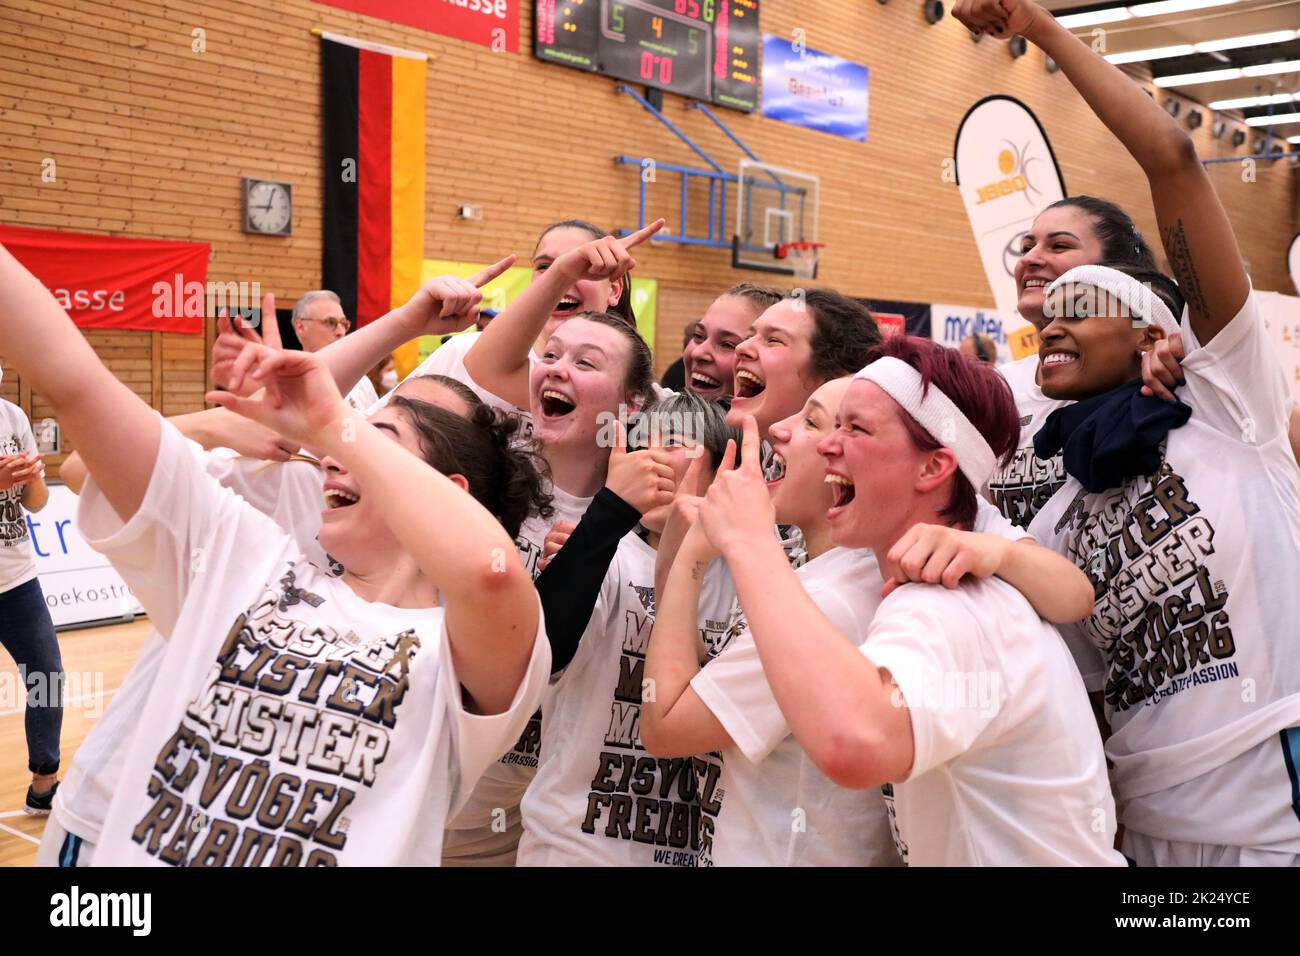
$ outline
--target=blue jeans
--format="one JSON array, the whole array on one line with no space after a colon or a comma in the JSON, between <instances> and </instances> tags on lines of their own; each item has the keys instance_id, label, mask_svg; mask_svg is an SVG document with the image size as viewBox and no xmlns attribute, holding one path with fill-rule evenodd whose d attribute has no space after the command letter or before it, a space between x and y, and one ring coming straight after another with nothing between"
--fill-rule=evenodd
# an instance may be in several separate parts
<instances>
[{"instance_id":1,"label":"blue jeans","mask_svg":"<svg viewBox=\"0 0 1300 956\"><path fill-rule=\"evenodd\" d=\"M63 712L62 701L64 675L56 634L38 578L0 594L0 643L16 662L28 693L25 722L30 772L45 775L56 773L60 762L60 736Z\"/></svg>"}]
</instances>

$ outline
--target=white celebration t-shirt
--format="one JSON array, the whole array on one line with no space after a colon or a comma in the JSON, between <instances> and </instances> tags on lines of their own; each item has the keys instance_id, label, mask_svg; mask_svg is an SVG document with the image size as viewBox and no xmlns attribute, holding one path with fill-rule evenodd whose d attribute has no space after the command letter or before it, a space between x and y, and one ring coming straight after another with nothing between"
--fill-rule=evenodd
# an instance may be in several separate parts
<instances>
[{"instance_id":1,"label":"white celebration t-shirt","mask_svg":"<svg viewBox=\"0 0 1300 956\"><path fill-rule=\"evenodd\" d=\"M168 645L163 635L153 629L102 716L97 720L77 751L55 796L51 811L63 829L92 844L98 844L101 828L120 777L122 766ZM337 574L343 569L326 555L317 542L323 507L323 476L317 466L302 461L268 462L241 456L227 448L205 452L195 443L189 443L193 452L200 456L208 473L292 535L301 551L319 567Z\"/></svg>"},{"instance_id":2,"label":"white celebration t-shirt","mask_svg":"<svg viewBox=\"0 0 1300 956\"><path fill-rule=\"evenodd\" d=\"M113 798L95 855L95 865L377 865L438 864L444 823L468 794L480 774L517 736L540 699L549 673L549 646L540 622L528 670L509 708L500 715L478 716L465 711L441 608L404 609L360 599L346 584L310 563L288 534L214 479L173 426L162 421L159 454L139 511L124 525L91 477L83 489L77 518L88 543L107 556L169 641Z\"/></svg>"},{"instance_id":3,"label":"white celebration t-shirt","mask_svg":"<svg viewBox=\"0 0 1300 956\"><path fill-rule=\"evenodd\" d=\"M8 591L37 578L37 567L22 497L27 486L23 485L0 490L0 592ZM22 452L37 453L38 449L28 418L19 407L7 401L0 400L0 456L8 456Z\"/></svg>"},{"instance_id":4,"label":"white celebration t-shirt","mask_svg":"<svg viewBox=\"0 0 1300 956\"><path fill-rule=\"evenodd\" d=\"M692 687L728 731L739 752L724 751L723 790L731 795L719 817L714 858L719 865L897 865L900 861L889 832L882 793L850 791L836 786L818 770L794 738L764 676L757 648L742 610L736 604L724 634L707 648L710 661L692 681ZM876 558L870 550L834 548L795 570L803 587L844 636L858 646L864 641L884 585ZM1028 536L985 500L978 497L974 530L1018 542Z\"/></svg>"},{"instance_id":5,"label":"white celebration t-shirt","mask_svg":"<svg viewBox=\"0 0 1300 956\"><path fill-rule=\"evenodd\" d=\"M892 841L882 793L878 790L854 791L837 786L822 774L793 736L767 682L753 637L747 627L696 675L690 685L727 731L736 746L723 749L722 787L726 794L714 838L714 862L720 866L887 866L901 863ZM846 640L860 645L879 602L883 583L874 554L866 549L833 548L794 571L808 594Z\"/></svg>"},{"instance_id":6,"label":"white celebration t-shirt","mask_svg":"<svg viewBox=\"0 0 1300 956\"><path fill-rule=\"evenodd\" d=\"M553 685L543 704L542 752L539 769L521 804L525 831L519 847L518 865L712 866L712 838L723 795L718 783L722 765L717 754L680 758L656 758L644 750L639 731L645 657L655 612L655 552L635 532L623 538L573 660ZM700 652L724 628L735 590L725 564L718 560L707 570L699 604Z\"/></svg>"},{"instance_id":7,"label":"white celebration t-shirt","mask_svg":"<svg viewBox=\"0 0 1300 956\"><path fill-rule=\"evenodd\" d=\"M989 493L994 503L1008 519L1021 528L1027 528L1035 515L1064 483L1066 476L1061 454L1045 461L1035 457L1033 440L1051 412L1072 402L1052 399L1044 395L1036 380L1039 364L1038 354L999 366L998 370L1010 386L1020 417L1020 436L1018 448L1011 463L1005 467L999 465L989 484Z\"/></svg>"},{"instance_id":8,"label":"white celebration t-shirt","mask_svg":"<svg viewBox=\"0 0 1300 956\"><path fill-rule=\"evenodd\" d=\"M516 744L486 769L461 811L448 825L443 848L443 865L473 865L484 866L511 865L523 831L519 806L524 794L536 774L540 750L542 718L540 710L531 717ZM535 579L539 573L537 563L543 552L545 537L556 523L568 522L576 525L592 501L592 497L577 497L552 486L554 514L548 519L534 514L524 522L516 539L516 547L525 566Z\"/></svg>"},{"instance_id":9,"label":"white celebration t-shirt","mask_svg":"<svg viewBox=\"0 0 1300 956\"><path fill-rule=\"evenodd\" d=\"M964 583L956 589L917 583L900 586L880 603L861 651L875 666L889 670L909 710L915 754L908 776L884 787L886 803L893 811L899 852L909 865L933 866L1028 865L1124 865L1123 857L1114 849L1115 816L1101 740L1081 678L1059 633L1036 615L1024 597L1003 580L994 578Z\"/></svg>"},{"instance_id":10,"label":"white celebration t-shirt","mask_svg":"<svg viewBox=\"0 0 1300 956\"><path fill-rule=\"evenodd\" d=\"M1227 763L1300 721L1300 476L1288 440L1288 388L1251 294L1236 317L1206 345L1200 345L1184 312L1181 336L1189 349L1182 365L1186 383L1177 396L1193 409L1188 423L1168 433L1164 464L1155 474L1130 480L1118 488L1093 495L1072 477L1035 519L1031 530L1037 539L1073 560L1093 581L1097 597L1092 615L1065 633L1091 689L1102 691L1111 731L1105 750L1111 762L1122 823L1152 838L1185 842L1245 846L1284 843L1300 852L1300 822L1286 799L1273 798L1269 823L1239 810L1243 800L1257 799L1250 782L1223 771ZM1212 772L1221 776L1179 797L1169 791Z\"/></svg>"},{"instance_id":11,"label":"white celebration t-shirt","mask_svg":"<svg viewBox=\"0 0 1300 956\"><path fill-rule=\"evenodd\" d=\"M364 414L379 401L379 397L373 385L368 376L363 376L344 398L352 408Z\"/></svg>"},{"instance_id":12,"label":"white celebration t-shirt","mask_svg":"<svg viewBox=\"0 0 1300 956\"><path fill-rule=\"evenodd\" d=\"M575 496L553 486L548 490L552 497L553 515L547 519L535 514L531 515L524 521L516 538L516 547L526 568L535 579L540 572L538 563L543 554L545 538L556 524L564 522L575 525L580 521L595 496Z\"/></svg>"}]
</instances>

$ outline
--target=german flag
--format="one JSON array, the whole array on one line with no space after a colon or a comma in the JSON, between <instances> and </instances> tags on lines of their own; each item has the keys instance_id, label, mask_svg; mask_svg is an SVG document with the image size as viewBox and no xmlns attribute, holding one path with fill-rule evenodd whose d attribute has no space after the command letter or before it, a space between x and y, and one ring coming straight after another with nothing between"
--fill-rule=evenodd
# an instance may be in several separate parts
<instances>
[{"instance_id":1,"label":"german flag","mask_svg":"<svg viewBox=\"0 0 1300 956\"><path fill-rule=\"evenodd\" d=\"M337 293L348 316L360 327L406 301L419 287L423 249L425 186L425 99L427 58L423 55L330 34L321 34L324 183L322 286Z\"/></svg>"}]
</instances>

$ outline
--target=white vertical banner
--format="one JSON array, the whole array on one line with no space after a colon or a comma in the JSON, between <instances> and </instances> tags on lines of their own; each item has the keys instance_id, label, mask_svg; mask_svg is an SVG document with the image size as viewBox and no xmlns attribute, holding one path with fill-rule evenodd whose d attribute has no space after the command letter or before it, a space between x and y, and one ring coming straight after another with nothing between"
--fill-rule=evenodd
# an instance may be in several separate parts
<instances>
[{"instance_id":1,"label":"white vertical banner","mask_svg":"<svg viewBox=\"0 0 1300 956\"><path fill-rule=\"evenodd\" d=\"M1300 296L1300 233L1293 237L1290 244L1287 257L1289 274L1295 292Z\"/></svg>"},{"instance_id":2,"label":"white vertical banner","mask_svg":"<svg viewBox=\"0 0 1300 956\"><path fill-rule=\"evenodd\" d=\"M1281 364L1293 400L1300 406L1300 298L1273 292L1255 292L1261 319L1272 340Z\"/></svg>"},{"instance_id":3,"label":"white vertical banner","mask_svg":"<svg viewBox=\"0 0 1300 956\"><path fill-rule=\"evenodd\" d=\"M1028 323L1018 316L1014 270L1021 253L1022 238L1044 207L1066 196L1064 181L1042 126L1029 108L1013 97L998 94L981 99L968 110L957 131L954 149L955 176L997 309L1009 333Z\"/></svg>"}]
</instances>

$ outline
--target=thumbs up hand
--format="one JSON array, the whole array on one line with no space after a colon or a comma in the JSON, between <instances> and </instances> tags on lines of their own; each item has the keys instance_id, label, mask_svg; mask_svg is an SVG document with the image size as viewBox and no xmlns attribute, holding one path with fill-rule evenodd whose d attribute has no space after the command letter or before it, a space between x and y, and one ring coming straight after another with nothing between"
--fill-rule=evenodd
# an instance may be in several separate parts
<instances>
[{"instance_id":1,"label":"thumbs up hand","mask_svg":"<svg viewBox=\"0 0 1300 956\"><path fill-rule=\"evenodd\" d=\"M616 443L611 452L607 469L606 487L612 491L643 515L655 508L671 503L677 487L669 455L664 449L647 449L628 452L626 431L621 421L616 423Z\"/></svg>"},{"instance_id":2,"label":"thumbs up hand","mask_svg":"<svg viewBox=\"0 0 1300 956\"><path fill-rule=\"evenodd\" d=\"M699 510L699 522L714 547L730 560L757 541L774 537L775 519L774 509L760 465L761 449L757 423L751 414L743 418L742 462L736 466L736 450L734 442L729 442L722 464Z\"/></svg>"}]
</instances>

